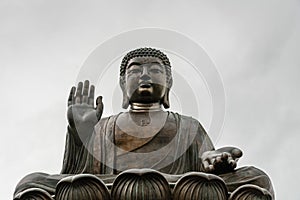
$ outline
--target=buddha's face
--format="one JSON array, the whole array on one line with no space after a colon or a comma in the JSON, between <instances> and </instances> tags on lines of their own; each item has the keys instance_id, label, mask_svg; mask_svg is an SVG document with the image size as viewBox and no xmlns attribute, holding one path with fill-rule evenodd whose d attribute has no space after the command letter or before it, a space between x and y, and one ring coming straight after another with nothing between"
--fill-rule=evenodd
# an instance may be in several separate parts
<instances>
[{"instance_id":1,"label":"buddha's face","mask_svg":"<svg viewBox=\"0 0 300 200\"><path fill-rule=\"evenodd\" d=\"M155 103L160 102L164 95L166 91L166 72L165 67L160 59L155 57L145 57L138 57L130 59L126 68L125 81L125 87L128 98L130 103Z\"/></svg>"}]
</instances>

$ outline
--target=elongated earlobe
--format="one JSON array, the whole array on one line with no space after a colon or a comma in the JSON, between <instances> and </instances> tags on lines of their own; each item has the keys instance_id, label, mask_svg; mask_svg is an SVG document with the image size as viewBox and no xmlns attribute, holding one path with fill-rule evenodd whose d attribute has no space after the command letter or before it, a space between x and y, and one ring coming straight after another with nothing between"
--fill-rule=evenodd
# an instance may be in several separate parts
<instances>
[{"instance_id":1,"label":"elongated earlobe","mask_svg":"<svg viewBox=\"0 0 300 200\"><path fill-rule=\"evenodd\" d=\"M169 89L170 88L166 89L165 95L163 96L162 101L164 108L166 109L170 107L169 96Z\"/></svg>"},{"instance_id":2,"label":"elongated earlobe","mask_svg":"<svg viewBox=\"0 0 300 200\"><path fill-rule=\"evenodd\" d=\"M127 96L125 91L123 91L123 95L122 108L127 109L129 105L129 98Z\"/></svg>"},{"instance_id":3,"label":"elongated earlobe","mask_svg":"<svg viewBox=\"0 0 300 200\"><path fill-rule=\"evenodd\" d=\"M122 108L127 109L129 105L129 98L127 97L127 93L125 87L125 83L124 76L120 76L119 83L123 94L122 107Z\"/></svg>"}]
</instances>

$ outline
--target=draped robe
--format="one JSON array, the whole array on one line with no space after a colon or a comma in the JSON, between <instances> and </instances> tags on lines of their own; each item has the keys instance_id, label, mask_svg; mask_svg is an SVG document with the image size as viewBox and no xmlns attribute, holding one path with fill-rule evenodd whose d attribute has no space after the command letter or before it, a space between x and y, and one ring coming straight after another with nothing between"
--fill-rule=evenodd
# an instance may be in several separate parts
<instances>
[{"instance_id":1,"label":"draped robe","mask_svg":"<svg viewBox=\"0 0 300 200\"><path fill-rule=\"evenodd\" d=\"M201 162L200 157L203 152L213 150L214 148L210 139L198 121L192 118L169 112L168 113L166 123L159 132L152 137L148 138L139 145L135 147L129 152L122 149L116 145L118 138L116 137L118 133L122 132L116 124L117 119L119 115L112 116L108 118L104 118L100 123L95 126L95 133L93 138L87 146L89 151L94 156L87 159L84 171L88 173L97 174L115 174L121 171L132 168L151 168L167 174L182 174L191 171L201 171ZM166 142L161 142L164 140L169 140ZM126 134L125 132L119 138Z\"/></svg>"},{"instance_id":2,"label":"draped robe","mask_svg":"<svg viewBox=\"0 0 300 200\"><path fill-rule=\"evenodd\" d=\"M181 174L192 171L202 171L201 158L202 152L214 150L214 147L209 137L199 122L193 118L177 114L169 111L165 125L157 134L152 137L147 139L143 144L134 148L129 152L124 151L116 145L118 138L119 129L116 122L119 115L115 115L110 117L101 119L95 127L93 132L88 139L81 144L76 144L74 135L68 128L63 165L61 174L57 175L50 175L42 173L34 173L27 176L19 182L16 188L15 194L32 187L39 187L53 194L55 190L56 183L62 178L72 174L88 173L97 175L106 183L112 183L118 173L127 169L134 168L150 168L164 173L168 181L176 182ZM226 182L229 191L232 191L238 187L245 184L255 184L268 190L274 195L272 185L268 176L260 170L254 167L244 167L219 176ZM161 146L159 142L165 138L169 139L166 146Z\"/></svg>"}]
</instances>

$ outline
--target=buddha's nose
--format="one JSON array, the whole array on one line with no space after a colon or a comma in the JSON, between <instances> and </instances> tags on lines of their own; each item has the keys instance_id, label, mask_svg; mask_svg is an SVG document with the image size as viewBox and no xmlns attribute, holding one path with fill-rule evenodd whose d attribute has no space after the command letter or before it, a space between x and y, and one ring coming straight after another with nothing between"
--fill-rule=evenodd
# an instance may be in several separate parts
<instances>
[{"instance_id":1,"label":"buddha's nose","mask_svg":"<svg viewBox=\"0 0 300 200\"><path fill-rule=\"evenodd\" d=\"M141 80L146 81L150 80L151 78L149 74L148 69L147 67L143 67L143 71L140 78Z\"/></svg>"}]
</instances>

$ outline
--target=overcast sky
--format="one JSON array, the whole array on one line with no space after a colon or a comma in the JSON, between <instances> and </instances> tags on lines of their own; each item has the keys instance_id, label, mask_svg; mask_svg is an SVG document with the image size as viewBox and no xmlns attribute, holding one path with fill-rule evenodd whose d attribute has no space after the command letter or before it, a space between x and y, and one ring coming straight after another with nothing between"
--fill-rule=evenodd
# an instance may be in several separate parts
<instances>
[{"instance_id":1,"label":"overcast sky","mask_svg":"<svg viewBox=\"0 0 300 200\"><path fill-rule=\"evenodd\" d=\"M1 148L1 172L0 199L11 199L16 183L28 173L41 171L53 174L60 172L64 147L66 127L66 102L70 87L74 84L83 63L89 55L98 45L123 32L138 28L155 27L177 31L187 36L204 48L217 67L222 78L226 96L226 115L224 127L216 146L235 145L244 150L244 156L240 161L240 165L255 165L268 173L273 181L277 199L296 199L300 194L297 178L299 179L299 158L298 141L300 141L300 93L300 57L300 2L289 0L281 1L277 0L217 1L193 1L189 2L183 1L73 1L69 0L59 1L33 0L22 1L12 0L0 0L0 90L1 94L0 107L2 114L0 118ZM209 121L204 117L202 122L205 127L209 127ZM111 78L118 82L118 74L112 74ZM209 118L212 112L207 110Z\"/></svg>"}]
</instances>

